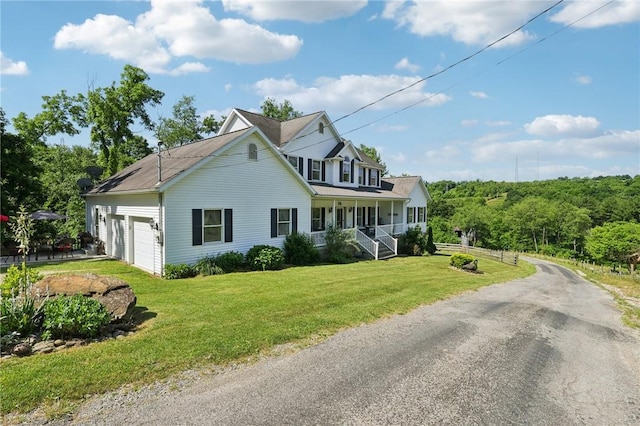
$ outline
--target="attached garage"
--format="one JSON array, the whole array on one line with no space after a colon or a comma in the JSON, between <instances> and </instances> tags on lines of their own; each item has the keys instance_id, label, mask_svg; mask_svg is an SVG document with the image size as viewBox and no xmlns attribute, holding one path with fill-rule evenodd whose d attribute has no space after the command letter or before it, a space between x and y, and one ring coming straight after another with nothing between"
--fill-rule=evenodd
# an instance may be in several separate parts
<instances>
[{"instance_id":1,"label":"attached garage","mask_svg":"<svg viewBox=\"0 0 640 426\"><path fill-rule=\"evenodd\" d=\"M131 238L132 244L132 252L133 258L131 263L140 268L154 273L155 243L155 237L154 232L149 225L150 218L135 217L132 222L132 234Z\"/></svg>"}]
</instances>

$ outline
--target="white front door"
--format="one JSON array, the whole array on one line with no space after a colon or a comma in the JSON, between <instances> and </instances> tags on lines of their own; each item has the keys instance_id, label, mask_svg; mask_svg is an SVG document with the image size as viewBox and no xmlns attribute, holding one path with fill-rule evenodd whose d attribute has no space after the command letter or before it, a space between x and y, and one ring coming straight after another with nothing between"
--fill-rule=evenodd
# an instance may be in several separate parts
<instances>
[{"instance_id":1,"label":"white front door","mask_svg":"<svg viewBox=\"0 0 640 426\"><path fill-rule=\"evenodd\" d=\"M107 254L115 258L120 259L124 259L124 255L125 251L124 249L125 243L125 229L124 216L119 216L115 215L117 216L112 216L110 221L111 225L108 231L109 233L108 237L109 245Z\"/></svg>"}]
</instances>

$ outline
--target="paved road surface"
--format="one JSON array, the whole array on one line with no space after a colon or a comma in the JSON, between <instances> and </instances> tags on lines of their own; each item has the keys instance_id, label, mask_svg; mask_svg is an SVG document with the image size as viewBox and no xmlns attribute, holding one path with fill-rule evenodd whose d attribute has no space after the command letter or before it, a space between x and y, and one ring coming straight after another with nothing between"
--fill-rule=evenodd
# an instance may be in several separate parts
<instances>
[{"instance_id":1,"label":"paved road surface","mask_svg":"<svg viewBox=\"0 0 640 426\"><path fill-rule=\"evenodd\" d=\"M496 285L380 322L347 330L318 345L300 351L203 378L181 390L152 395L111 396L86 405L75 420L77 424L132 425L420 425L439 424L470 425L539 424L640 425L640 333L621 325L619 309L609 294L566 269L549 263L533 260L539 272L533 277Z\"/></svg>"}]
</instances>

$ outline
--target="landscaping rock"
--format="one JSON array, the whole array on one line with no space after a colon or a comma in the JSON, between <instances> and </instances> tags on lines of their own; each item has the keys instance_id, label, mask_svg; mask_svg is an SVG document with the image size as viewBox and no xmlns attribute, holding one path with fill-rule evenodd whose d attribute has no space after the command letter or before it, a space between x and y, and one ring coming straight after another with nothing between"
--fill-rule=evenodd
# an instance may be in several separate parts
<instances>
[{"instance_id":1,"label":"landscaping rock","mask_svg":"<svg viewBox=\"0 0 640 426\"><path fill-rule=\"evenodd\" d=\"M42 342L37 342L33 347L33 352L42 353L49 353L53 351L55 347L53 341L40 341Z\"/></svg>"},{"instance_id":2,"label":"landscaping rock","mask_svg":"<svg viewBox=\"0 0 640 426\"><path fill-rule=\"evenodd\" d=\"M12 354L16 356L21 357L31 355L32 351L32 348L30 344L26 342L16 344L11 351Z\"/></svg>"},{"instance_id":3,"label":"landscaping rock","mask_svg":"<svg viewBox=\"0 0 640 426\"><path fill-rule=\"evenodd\" d=\"M67 275L50 275L44 278L35 284L32 289L32 295L42 302L46 296L53 297L60 295L72 295L79 294L96 299L104 306L110 314L113 321L118 321L127 316L135 306L136 302L136 297L129 285L125 282L119 279L112 277L101 276L94 274L71 274Z\"/></svg>"}]
</instances>

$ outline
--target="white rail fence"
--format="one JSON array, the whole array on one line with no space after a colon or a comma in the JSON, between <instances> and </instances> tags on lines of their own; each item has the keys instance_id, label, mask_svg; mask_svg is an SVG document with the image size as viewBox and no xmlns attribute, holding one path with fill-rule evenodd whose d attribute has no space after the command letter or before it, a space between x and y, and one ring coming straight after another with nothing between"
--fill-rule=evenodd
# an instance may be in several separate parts
<instances>
[{"instance_id":1,"label":"white rail fence","mask_svg":"<svg viewBox=\"0 0 640 426\"><path fill-rule=\"evenodd\" d=\"M506 264L517 265L519 254L516 252L492 250L470 246L465 246L458 244L436 243L436 247L438 251L447 252L457 252L469 254L479 257L491 258L497 260Z\"/></svg>"}]
</instances>

